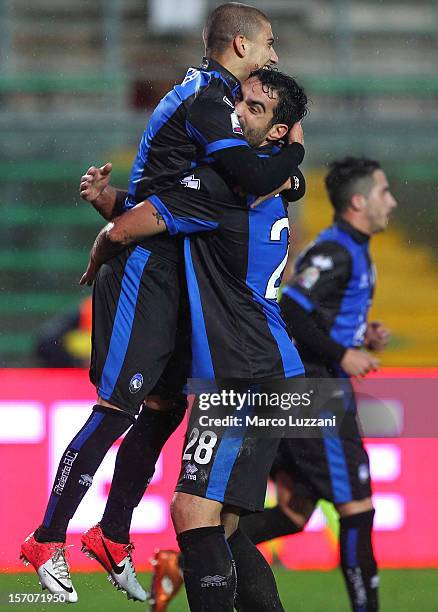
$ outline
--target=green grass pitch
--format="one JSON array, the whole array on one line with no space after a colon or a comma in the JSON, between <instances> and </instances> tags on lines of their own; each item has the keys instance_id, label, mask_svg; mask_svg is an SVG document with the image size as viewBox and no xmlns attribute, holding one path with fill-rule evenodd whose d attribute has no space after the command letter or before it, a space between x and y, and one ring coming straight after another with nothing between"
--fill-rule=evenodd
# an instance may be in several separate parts
<instances>
[{"instance_id":1,"label":"green grass pitch","mask_svg":"<svg viewBox=\"0 0 438 612\"><path fill-rule=\"evenodd\" d=\"M342 576L339 571L323 572L308 571L304 572L294 572L276 567L275 573L286 612L350 612ZM423 570L381 570L381 612L438 612L438 569ZM128 601L122 593L116 591L107 580L104 573L76 573L74 577L74 583L81 600L71 608L76 612L88 611L93 612L99 611L108 612L125 610L132 611L148 610L149 606L136 602ZM65 605L53 604L27 604L23 605L6 603L8 593L40 593L36 575L27 573L25 574L3 574L0 578L0 610L42 610L54 611L61 608L65 609ZM187 612L188 608L184 591L183 590L169 607L169 612ZM139 579L145 588L149 587L150 577L146 574L139 574Z\"/></svg>"}]
</instances>

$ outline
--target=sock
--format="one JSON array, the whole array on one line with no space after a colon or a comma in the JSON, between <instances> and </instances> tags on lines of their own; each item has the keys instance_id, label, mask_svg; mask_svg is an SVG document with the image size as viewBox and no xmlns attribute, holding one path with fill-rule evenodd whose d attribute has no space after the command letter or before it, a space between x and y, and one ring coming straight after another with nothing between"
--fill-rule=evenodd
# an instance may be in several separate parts
<instances>
[{"instance_id":1,"label":"sock","mask_svg":"<svg viewBox=\"0 0 438 612\"><path fill-rule=\"evenodd\" d=\"M303 530L283 512L279 506L277 506L271 509L267 509L262 512L252 513L241 518L239 522L239 527L249 538L255 544L273 539L278 537L297 533Z\"/></svg>"},{"instance_id":2,"label":"sock","mask_svg":"<svg viewBox=\"0 0 438 612\"><path fill-rule=\"evenodd\" d=\"M268 563L260 552L243 531L239 528L229 537L228 542L236 565L237 581L237 589L235 607L238 612L284 612L279 596L274 576Z\"/></svg>"},{"instance_id":3,"label":"sock","mask_svg":"<svg viewBox=\"0 0 438 612\"><path fill-rule=\"evenodd\" d=\"M129 543L129 533L133 511L140 502L155 471L155 465L162 449L168 439L181 423L186 408L163 412L155 410L144 406L135 424L130 430L124 439L118 451L113 479L106 506L100 525L105 536L116 542L123 543Z\"/></svg>"},{"instance_id":4,"label":"sock","mask_svg":"<svg viewBox=\"0 0 438 612\"><path fill-rule=\"evenodd\" d=\"M94 475L109 449L117 439L132 423L132 418L124 412L96 405L92 413L82 428L67 447L61 458L42 525L35 531L35 537L39 542L55 541L64 542L66 538L66 531L69 523L84 496L91 484Z\"/></svg>"},{"instance_id":5,"label":"sock","mask_svg":"<svg viewBox=\"0 0 438 612\"><path fill-rule=\"evenodd\" d=\"M378 608L378 585L379 581L376 562L374 557L371 537L373 520L375 511L371 510L366 512L340 518L340 549L341 565L352 607L353 612L375 612Z\"/></svg>"},{"instance_id":6,"label":"sock","mask_svg":"<svg viewBox=\"0 0 438 612\"><path fill-rule=\"evenodd\" d=\"M183 531L177 538L183 557L183 569L186 591L191 612L232 612L234 608L234 602L236 587L236 574L231 552L225 537L224 529L221 525L212 527L205 527Z\"/></svg>"}]
</instances>

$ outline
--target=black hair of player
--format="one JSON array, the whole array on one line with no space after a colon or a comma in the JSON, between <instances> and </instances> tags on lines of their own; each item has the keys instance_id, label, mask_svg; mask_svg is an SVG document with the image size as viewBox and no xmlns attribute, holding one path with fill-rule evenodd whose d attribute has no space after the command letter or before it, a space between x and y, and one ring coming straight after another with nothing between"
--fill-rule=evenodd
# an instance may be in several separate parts
<instances>
[{"instance_id":1,"label":"black hair of player","mask_svg":"<svg viewBox=\"0 0 438 612\"><path fill-rule=\"evenodd\" d=\"M302 120L308 113L308 98L304 90L293 77L288 76L279 71L270 69L260 69L251 73L250 77L257 77L261 82L266 92L272 91L276 93L278 97L278 101L273 112L273 117L269 127L279 123L288 125L290 128L297 122Z\"/></svg>"},{"instance_id":2,"label":"black hair of player","mask_svg":"<svg viewBox=\"0 0 438 612\"><path fill-rule=\"evenodd\" d=\"M335 215L339 216L346 211L354 194L358 192L366 196L368 195L373 185L372 174L381 167L378 161L363 157L358 158L352 157L347 157L343 159L334 161L329 165L329 171L325 178L325 185L331 202L335 210Z\"/></svg>"},{"instance_id":3,"label":"black hair of player","mask_svg":"<svg viewBox=\"0 0 438 612\"><path fill-rule=\"evenodd\" d=\"M203 32L203 38L207 56L213 53L223 53L236 36L243 35L251 41L258 32L262 23L269 23L267 16L257 8L244 4L236 2L230 2L219 6L211 12L207 19Z\"/></svg>"}]
</instances>

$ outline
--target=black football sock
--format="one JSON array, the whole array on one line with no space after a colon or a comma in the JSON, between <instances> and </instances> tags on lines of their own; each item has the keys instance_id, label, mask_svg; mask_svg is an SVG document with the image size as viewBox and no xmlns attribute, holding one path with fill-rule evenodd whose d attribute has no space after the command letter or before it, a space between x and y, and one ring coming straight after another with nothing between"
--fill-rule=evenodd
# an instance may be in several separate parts
<instances>
[{"instance_id":1,"label":"black football sock","mask_svg":"<svg viewBox=\"0 0 438 612\"><path fill-rule=\"evenodd\" d=\"M190 610L194 612L232 612L234 608L234 602L236 587L236 577L235 568L230 549L225 537L224 529L221 525L188 530L181 533L177 538L183 557L183 569L185 584Z\"/></svg>"},{"instance_id":2,"label":"black football sock","mask_svg":"<svg viewBox=\"0 0 438 612\"><path fill-rule=\"evenodd\" d=\"M375 511L371 510L366 512L340 518L340 549L341 565L349 595L353 612L375 612L378 608L378 584L379 580L376 562L374 557L371 537L373 520Z\"/></svg>"},{"instance_id":3,"label":"black football sock","mask_svg":"<svg viewBox=\"0 0 438 612\"><path fill-rule=\"evenodd\" d=\"M155 466L161 451L167 440L180 424L185 414L185 407L166 412L154 410L144 406L135 424L130 430L124 439L119 449L117 456L114 475L105 510L100 524L104 534L115 542L129 543L129 533L133 511L140 502L155 471Z\"/></svg>"},{"instance_id":4,"label":"black football sock","mask_svg":"<svg viewBox=\"0 0 438 612\"><path fill-rule=\"evenodd\" d=\"M270 566L260 552L243 531L238 529L229 537L228 542L236 565L237 583L237 589L235 607L238 612L285 612L279 596L275 579Z\"/></svg>"},{"instance_id":5,"label":"black football sock","mask_svg":"<svg viewBox=\"0 0 438 612\"><path fill-rule=\"evenodd\" d=\"M282 536L298 533L303 530L283 512L279 506L277 506L271 509L267 509L262 512L252 513L241 518L239 522L239 527L249 538L254 544L258 544Z\"/></svg>"},{"instance_id":6,"label":"black football sock","mask_svg":"<svg viewBox=\"0 0 438 612\"><path fill-rule=\"evenodd\" d=\"M39 542L54 541L65 541L68 524L90 486L94 475L106 454L112 445L132 423L133 419L124 412L95 405L92 413L82 428L67 447L61 458L42 525L35 531L35 537Z\"/></svg>"}]
</instances>

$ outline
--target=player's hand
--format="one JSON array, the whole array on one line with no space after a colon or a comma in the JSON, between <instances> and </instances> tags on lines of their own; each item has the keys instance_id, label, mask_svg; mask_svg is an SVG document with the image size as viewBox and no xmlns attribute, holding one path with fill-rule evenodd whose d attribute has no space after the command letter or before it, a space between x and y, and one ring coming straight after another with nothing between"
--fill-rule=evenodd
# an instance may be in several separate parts
<instances>
[{"instance_id":1,"label":"player's hand","mask_svg":"<svg viewBox=\"0 0 438 612\"><path fill-rule=\"evenodd\" d=\"M112 169L112 164L108 162L103 166L99 168L92 166L87 170L86 174L81 177L79 192L80 190L80 197L86 201L93 202L99 197L109 183L110 181L110 176Z\"/></svg>"},{"instance_id":2,"label":"player's hand","mask_svg":"<svg viewBox=\"0 0 438 612\"><path fill-rule=\"evenodd\" d=\"M366 331L364 343L367 349L374 351L382 351L387 345L390 339L391 335L389 330L380 322L375 321L368 323Z\"/></svg>"},{"instance_id":3,"label":"player's hand","mask_svg":"<svg viewBox=\"0 0 438 612\"><path fill-rule=\"evenodd\" d=\"M296 122L292 127L289 132L288 137L288 144L299 143L303 145L304 145L304 133L302 127L301 122Z\"/></svg>"},{"instance_id":4,"label":"player's hand","mask_svg":"<svg viewBox=\"0 0 438 612\"><path fill-rule=\"evenodd\" d=\"M351 376L363 377L371 371L377 371L379 366L379 361L365 351L358 349L347 349L340 363L341 366L345 372Z\"/></svg>"},{"instance_id":5,"label":"player's hand","mask_svg":"<svg viewBox=\"0 0 438 612\"><path fill-rule=\"evenodd\" d=\"M80 285L84 285L91 286L95 280L99 267L94 260L95 259L90 258L86 270L82 276L79 282Z\"/></svg>"}]
</instances>

